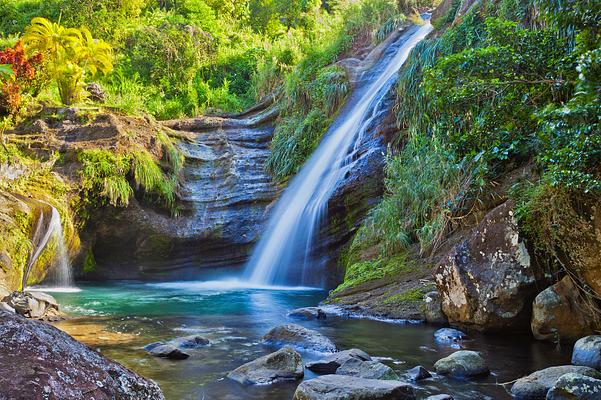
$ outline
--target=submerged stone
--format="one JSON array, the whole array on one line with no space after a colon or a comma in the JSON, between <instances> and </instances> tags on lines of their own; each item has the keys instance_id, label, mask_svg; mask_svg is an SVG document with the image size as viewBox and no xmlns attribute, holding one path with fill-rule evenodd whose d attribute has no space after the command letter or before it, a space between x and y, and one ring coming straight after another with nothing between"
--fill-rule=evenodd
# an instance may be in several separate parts
<instances>
[{"instance_id":1,"label":"submerged stone","mask_svg":"<svg viewBox=\"0 0 601 400\"><path fill-rule=\"evenodd\" d=\"M158 346L154 347L150 350L149 349L149 354L156 357L171 359L176 360L182 360L186 359L190 357L190 355L182 351L176 347L169 344L163 344Z\"/></svg>"},{"instance_id":2,"label":"submerged stone","mask_svg":"<svg viewBox=\"0 0 601 400\"><path fill-rule=\"evenodd\" d=\"M306 367L313 372L320 374L335 374L338 368L346 361L352 358L355 358L364 361L370 361L371 357L363 351L358 349L351 349L334 353L320 360L308 363Z\"/></svg>"},{"instance_id":3,"label":"submerged stone","mask_svg":"<svg viewBox=\"0 0 601 400\"><path fill-rule=\"evenodd\" d=\"M206 346L210 344L209 340L199 335L188 335L190 336L181 337L173 339L169 343L179 348L186 349L192 349Z\"/></svg>"},{"instance_id":4,"label":"submerged stone","mask_svg":"<svg viewBox=\"0 0 601 400\"><path fill-rule=\"evenodd\" d=\"M315 320L313 319L321 320L327 318L327 314L321 308L317 307L304 307L306 308L301 308L293 310L286 315L291 318L309 320Z\"/></svg>"}]
</instances>

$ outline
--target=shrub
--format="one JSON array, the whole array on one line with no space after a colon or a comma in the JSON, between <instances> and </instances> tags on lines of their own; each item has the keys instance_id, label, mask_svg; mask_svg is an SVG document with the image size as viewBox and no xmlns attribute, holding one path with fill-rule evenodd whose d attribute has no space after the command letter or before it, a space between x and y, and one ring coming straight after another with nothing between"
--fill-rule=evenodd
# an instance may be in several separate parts
<instances>
[{"instance_id":1,"label":"shrub","mask_svg":"<svg viewBox=\"0 0 601 400\"><path fill-rule=\"evenodd\" d=\"M12 48L8 48L0 52L0 64L4 73L0 73L0 115L14 115L21 109L23 94L37 94L42 81L39 77L42 58L41 54L27 58L21 43L17 42Z\"/></svg>"}]
</instances>

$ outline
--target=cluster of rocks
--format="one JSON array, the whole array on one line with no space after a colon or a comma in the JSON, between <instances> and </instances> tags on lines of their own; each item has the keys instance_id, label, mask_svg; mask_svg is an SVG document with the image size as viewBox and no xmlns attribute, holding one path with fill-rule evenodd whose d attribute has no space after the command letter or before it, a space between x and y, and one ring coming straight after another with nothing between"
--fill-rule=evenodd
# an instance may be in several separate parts
<instances>
[{"instance_id":1,"label":"cluster of rocks","mask_svg":"<svg viewBox=\"0 0 601 400\"><path fill-rule=\"evenodd\" d=\"M187 359L191 356L186 350L202 348L210 345L210 341L207 339L199 335L190 335L188 336L176 338L166 342L160 341L148 344L144 348L149 354L155 357L164 358L174 360L182 360Z\"/></svg>"},{"instance_id":2,"label":"cluster of rocks","mask_svg":"<svg viewBox=\"0 0 601 400\"><path fill-rule=\"evenodd\" d=\"M23 292L15 291L3 297L0 302L0 309L7 312L20 315L28 318L48 321L52 322L60 320L64 318L59 309L59 305L55 298L48 294L40 292Z\"/></svg>"}]
</instances>

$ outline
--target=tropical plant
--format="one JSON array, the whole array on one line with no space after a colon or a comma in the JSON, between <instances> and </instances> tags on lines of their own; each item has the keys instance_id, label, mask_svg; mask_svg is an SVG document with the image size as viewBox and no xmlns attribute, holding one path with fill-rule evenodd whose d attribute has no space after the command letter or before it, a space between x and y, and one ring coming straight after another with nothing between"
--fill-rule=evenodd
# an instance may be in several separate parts
<instances>
[{"instance_id":1,"label":"tropical plant","mask_svg":"<svg viewBox=\"0 0 601 400\"><path fill-rule=\"evenodd\" d=\"M41 56L27 57L26 56L21 42L17 42L13 47L0 51L0 116L5 115L14 115L20 110L23 100L24 94L36 94L40 88L39 69L42 60Z\"/></svg>"}]
</instances>

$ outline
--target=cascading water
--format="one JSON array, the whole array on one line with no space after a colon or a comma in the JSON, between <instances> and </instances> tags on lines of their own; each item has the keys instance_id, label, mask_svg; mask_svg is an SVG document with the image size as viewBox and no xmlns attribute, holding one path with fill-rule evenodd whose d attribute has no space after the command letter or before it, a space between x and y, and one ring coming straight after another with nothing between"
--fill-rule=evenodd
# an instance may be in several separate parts
<instances>
[{"instance_id":1,"label":"cascading water","mask_svg":"<svg viewBox=\"0 0 601 400\"><path fill-rule=\"evenodd\" d=\"M377 112L380 104L390 89L400 68L407 58L411 49L432 30L432 26L427 22L417 30L404 34L409 36L379 74L360 93L361 99L355 102L349 110L342 113L344 120L335 121L315 152L292 181L279 200L270 218L265 232L257 245L245 269L245 277L252 285L288 285L321 286L321 280L310 267L311 261L311 252L317 231L324 219L328 201L342 178L351 166L351 161L364 133Z\"/></svg>"}]
</instances>

